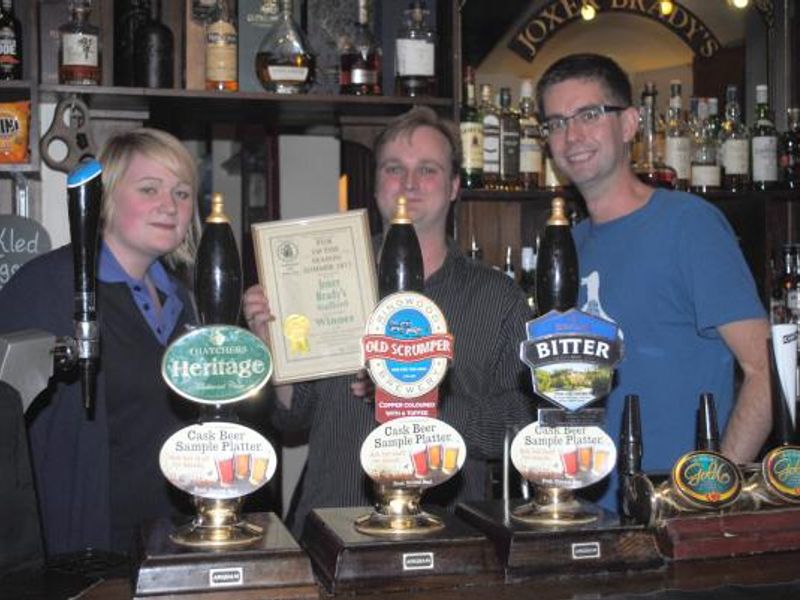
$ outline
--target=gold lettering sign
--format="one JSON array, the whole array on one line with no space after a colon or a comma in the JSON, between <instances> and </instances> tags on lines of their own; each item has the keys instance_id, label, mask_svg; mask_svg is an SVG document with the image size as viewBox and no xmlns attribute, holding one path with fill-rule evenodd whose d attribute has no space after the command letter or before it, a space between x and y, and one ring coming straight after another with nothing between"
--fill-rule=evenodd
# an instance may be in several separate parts
<instances>
[{"instance_id":1,"label":"gold lettering sign","mask_svg":"<svg viewBox=\"0 0 800 600\"><path fill-rule=\"evenodd\" d=\"M671 14L667 16L661 14L658 0L587 0L587 4L592 5L598 13L607 12L622 12L649 19L661 24L678 36L698 55L704 58L711 58L720 47L720 43L708 27L691 11L677 2L673 2L674 8ZM508 45L510 49L529 62L534 60L540 48L559 30L573 21L580 19L580 8L581 4L579 0L554 0L546 5L517 30Z\"/></svg>"}]
</instances>

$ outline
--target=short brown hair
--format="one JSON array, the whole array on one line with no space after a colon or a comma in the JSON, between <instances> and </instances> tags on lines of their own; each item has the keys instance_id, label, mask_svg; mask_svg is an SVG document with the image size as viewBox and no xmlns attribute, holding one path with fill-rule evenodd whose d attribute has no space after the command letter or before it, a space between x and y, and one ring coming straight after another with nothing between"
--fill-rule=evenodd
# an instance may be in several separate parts
<instances>
[{"instance_id":1,"label":"short brown hair","mask_svg":"<svg viewBox=\"0 0 800 600\"><path fill-rule=\"evenodd\" d=\"M373 146L376 163L380 164L380 156L385 145L403 135L410 138L416 130L422 127L430 127L443 135L449 144L451 152L449 163L452 169L451 177L459 176L462 153L460 135L457 127L453 121L439 116L434 110L426 106L414 106L408 111L392 120L382 132L376 138Z\"/></svg>"}]
</instances>

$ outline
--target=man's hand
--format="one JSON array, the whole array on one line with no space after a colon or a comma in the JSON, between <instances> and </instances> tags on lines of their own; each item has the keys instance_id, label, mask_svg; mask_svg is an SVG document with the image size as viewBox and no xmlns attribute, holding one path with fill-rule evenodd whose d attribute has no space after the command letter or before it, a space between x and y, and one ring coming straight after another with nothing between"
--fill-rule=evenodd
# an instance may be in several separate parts
<instances>
[{"instance_id":1,"label":"man's hand","mask_svg":"<svg viewBox=\"0 0 800 600\"><path fill-rule=\"evenodd\" d=\"M253 285L245 291L243 298L243 310L248 328L268 345L267 324L275 318L270 309L268 300L263 289L260 285Z\"/></svg>"}]
</instances>

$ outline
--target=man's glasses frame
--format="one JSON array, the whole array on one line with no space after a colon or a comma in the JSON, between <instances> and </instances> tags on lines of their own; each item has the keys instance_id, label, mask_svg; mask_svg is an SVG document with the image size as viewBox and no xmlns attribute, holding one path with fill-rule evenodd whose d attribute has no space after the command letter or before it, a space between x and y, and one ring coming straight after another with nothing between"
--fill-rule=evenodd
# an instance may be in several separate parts
<instances>
[{"instance_id":1,"label":"man's glasses frame","mask_svg":"<svg viewBox=\"0 0 800 600\"><path fill-rule=\"evenodd\" d=\"M551 136L560 134L565 132L569 123L575 121L584 126L591 126L597 124L604 115L621 112L627 109L627 107L612 105L591 105L577 110L573 115L567 116L555 116L545 119L543 125L543 131L546 136Z\"/></svg>"}]
</instances>

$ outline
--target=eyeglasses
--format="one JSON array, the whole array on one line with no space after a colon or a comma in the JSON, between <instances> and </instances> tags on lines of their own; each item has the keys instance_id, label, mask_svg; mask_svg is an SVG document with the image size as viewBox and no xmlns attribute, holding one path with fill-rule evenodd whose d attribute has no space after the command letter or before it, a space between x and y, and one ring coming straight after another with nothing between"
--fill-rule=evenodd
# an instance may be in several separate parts
<instances>
[{"instance_id":1,"label":"eyeglasses","mask_svg":"<svg viewBox=\"0 0 800 600\"><path fill-rule=\"evenodd\" d=\"M580 109L571 116L556 116L548 118L544 122L544 130L546 135L550 136L563 133L571 121L575 121L584 126L589 126L596 125L603 116L607 114L620 112L627 109L626 107L607 105L592 105Z\"/></svg>"}]
</instances>

